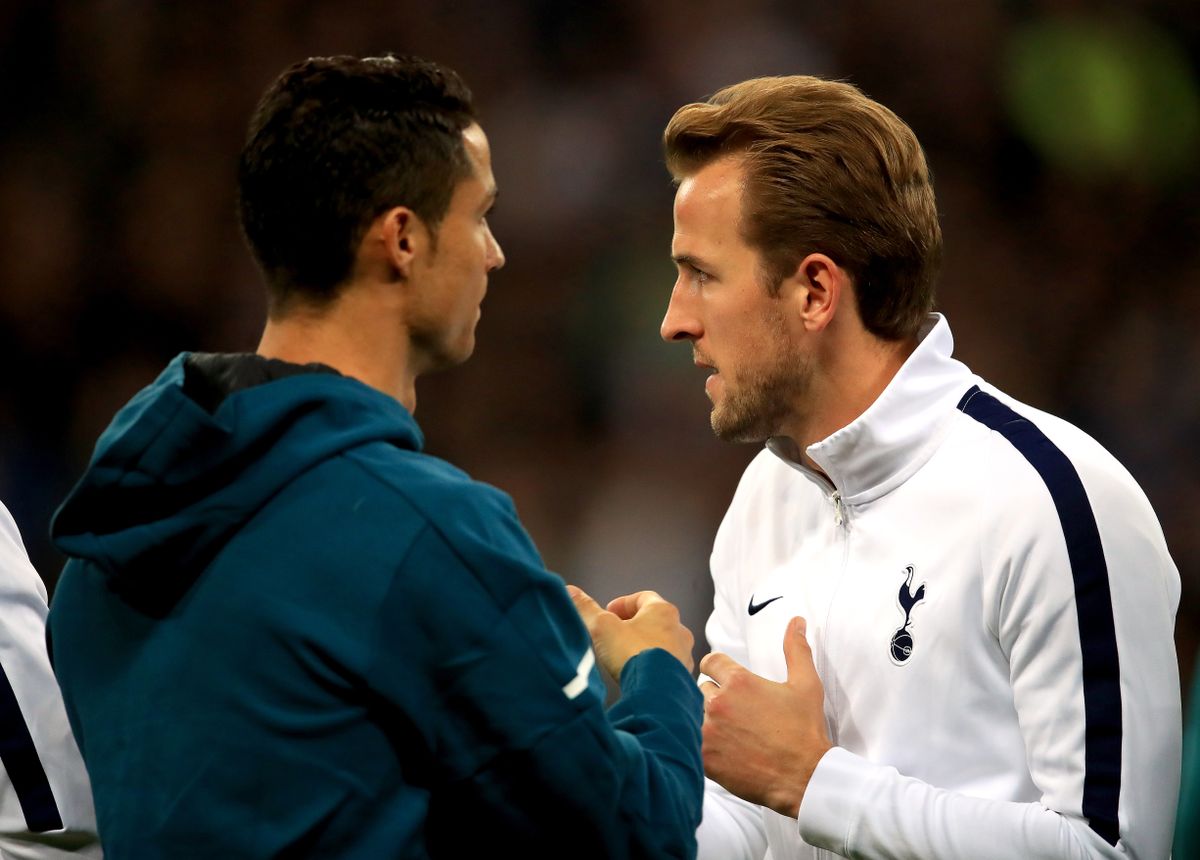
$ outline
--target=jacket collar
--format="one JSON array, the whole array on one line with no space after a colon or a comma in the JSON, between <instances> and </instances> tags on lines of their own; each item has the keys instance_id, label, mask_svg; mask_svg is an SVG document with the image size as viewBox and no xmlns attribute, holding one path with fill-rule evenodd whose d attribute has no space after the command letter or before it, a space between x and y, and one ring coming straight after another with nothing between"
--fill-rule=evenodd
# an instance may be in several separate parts
<instances>
[{"instance_id":1,"label":"jacket collar","mask_svg":"<svg viewBox=\"0 0 1200 860\"><path fill-rule=\"evenodd\" d=\"M826 438L807 447L807 453L826 475L847 505L860 504L882 496L904 482L928 460L940 444L954 416L956 404L964 391L979 381L964 364L952 358L953 338L947 320L940 314L931 314L920 331L917 347L879 397L861 416ZM790 439L772 439L766 446L792 467L812 473L794 459L795 446Z\"/></svg>"}]
</instances>

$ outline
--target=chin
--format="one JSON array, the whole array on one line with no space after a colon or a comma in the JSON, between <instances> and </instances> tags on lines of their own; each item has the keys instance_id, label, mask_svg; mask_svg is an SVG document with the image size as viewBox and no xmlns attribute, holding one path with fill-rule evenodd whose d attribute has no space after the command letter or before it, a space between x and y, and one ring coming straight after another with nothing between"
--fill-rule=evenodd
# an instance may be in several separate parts
<instances>
[{"instance_id":1,"label":"chin","mask_svg":"<svg viewBox=\"0 0 1200 860\"><path fill-rule=\"evenodd\" d=\"M750 414L731 414L726 410L714 408L710 416L710 425L715 436L724 442L759 444L776 434L768 429L769 423L761 416Z\"/></svg>"},{"instance_id":2,"label":"chin","mask_svg":"<svg viewBox=\"0 0 1200 860\"><path fill-rule=\"evenodd\" d=\"M435 372L456 367L463 364L472 356L475 346L473 335L467 342L459 344L444 344L435 352L431 355L425 372Z\"/></svg>"},{"instance_id":3,"label":"chin","mask_svg":"<svg viewBox=\"0 0 1200 860\"><path fill-rule=\"evenodd\" d=\"M722 441L730 443L744 443L755 444L763 442L770 437L758 433L746 428L722 424L714 419L711 423L712 430L715 436Z\"/></svg>"}]
</instances>

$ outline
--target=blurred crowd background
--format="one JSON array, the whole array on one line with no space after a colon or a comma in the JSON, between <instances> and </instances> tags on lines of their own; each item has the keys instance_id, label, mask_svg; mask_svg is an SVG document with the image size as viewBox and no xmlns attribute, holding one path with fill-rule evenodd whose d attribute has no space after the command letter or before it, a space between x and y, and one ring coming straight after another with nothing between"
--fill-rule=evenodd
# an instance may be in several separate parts
<instances>
[{"instance_id":1,"label":"blurred crowd background","mask_svg":"<svg viewBox=\"0 0 1200 860\"><path fill-rule=\"evenodd\" d=\"M420 382L418 414L431 450L510 493L550 567L603 599L651 586L678 603L700 641L711 594L706 562L715 530L753 447L719 444L709 433L703 382L686 346L662 344L657 333L674 275L669 255L672 189L661 159L660 131L678 106L753 75L809 73L849 80L908 120L923 142L934 172L947 247L938 305L952 322L959 357L1014 396L1077 422L1115 453L1146 489L1162 521L1185 586L1177 633L1183 670L1190 671L1200 622L1200 10L1194 0L1092 3L1063 0L841 0L624 0L620 2L450 0L203 0L1 0L0 28L0 497L17 519L34 562L52 588L62 561L47 539L48 522L114 411L180 350L253 351L264 314L263 289L235 226L233 173L246 122L258 95L285 66L310 55L416 53L455 67L473 87L502 193L492 224L509 261L492 279L471 363Z\"/></svg>"}]
</instances>

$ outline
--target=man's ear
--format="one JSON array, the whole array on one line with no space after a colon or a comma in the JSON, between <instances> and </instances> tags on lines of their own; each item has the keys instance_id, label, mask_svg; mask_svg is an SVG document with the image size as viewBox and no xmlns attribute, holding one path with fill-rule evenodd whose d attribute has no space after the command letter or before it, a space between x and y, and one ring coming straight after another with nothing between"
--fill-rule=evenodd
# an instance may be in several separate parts
<instances>
[{"instance_id":1,"label":"man's ear","mask_svg":"<svg viewBox=\"0 0 1200 860\"><path fill-rule=\"evenodd\" d=\"M853 295L846 292L853 289L849 274L825 254L813 253L801 260L792 276L788 278L791 296L796 305L796 312L801 323L807 331L814 332L823 330L832 322L842 301L853 301Z\"/></svg>"},{"instance_id":2,"label":"man's ear","mask_svg":"<svg viewBox=\"0 0 1200 860\"><path fill-rule=\"evenodd\" d=\"M368 230L367 237L374 245L379 258L385 263L397 280L407 281L411 275L414 259L428 248L428 233L420 217L406 207L395 207L381 214Z\"/></svg>"}]
</instances>

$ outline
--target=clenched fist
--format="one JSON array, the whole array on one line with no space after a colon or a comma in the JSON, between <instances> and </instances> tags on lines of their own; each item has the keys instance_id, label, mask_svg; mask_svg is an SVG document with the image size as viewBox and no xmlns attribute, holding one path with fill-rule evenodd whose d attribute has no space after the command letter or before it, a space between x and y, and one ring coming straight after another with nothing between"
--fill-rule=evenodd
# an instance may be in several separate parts
<instances>
[{"instance_id":1,"label":"clenched fist","mask_svg":"<svg viewBox=\"0 0 1200 860\"><path fill-rule=\"evenodd\" d=\"M606 610L578 587L567 585L568 590L591 636L598 663L614 678L618 680L625 663L634 655L651 648L663 648L680 660L690 672L693 668L692 648L694 640L692 633L681 624L678 609L655 592L645 591L616 598L609 603Z\"/></svg>"}]
</instances>

